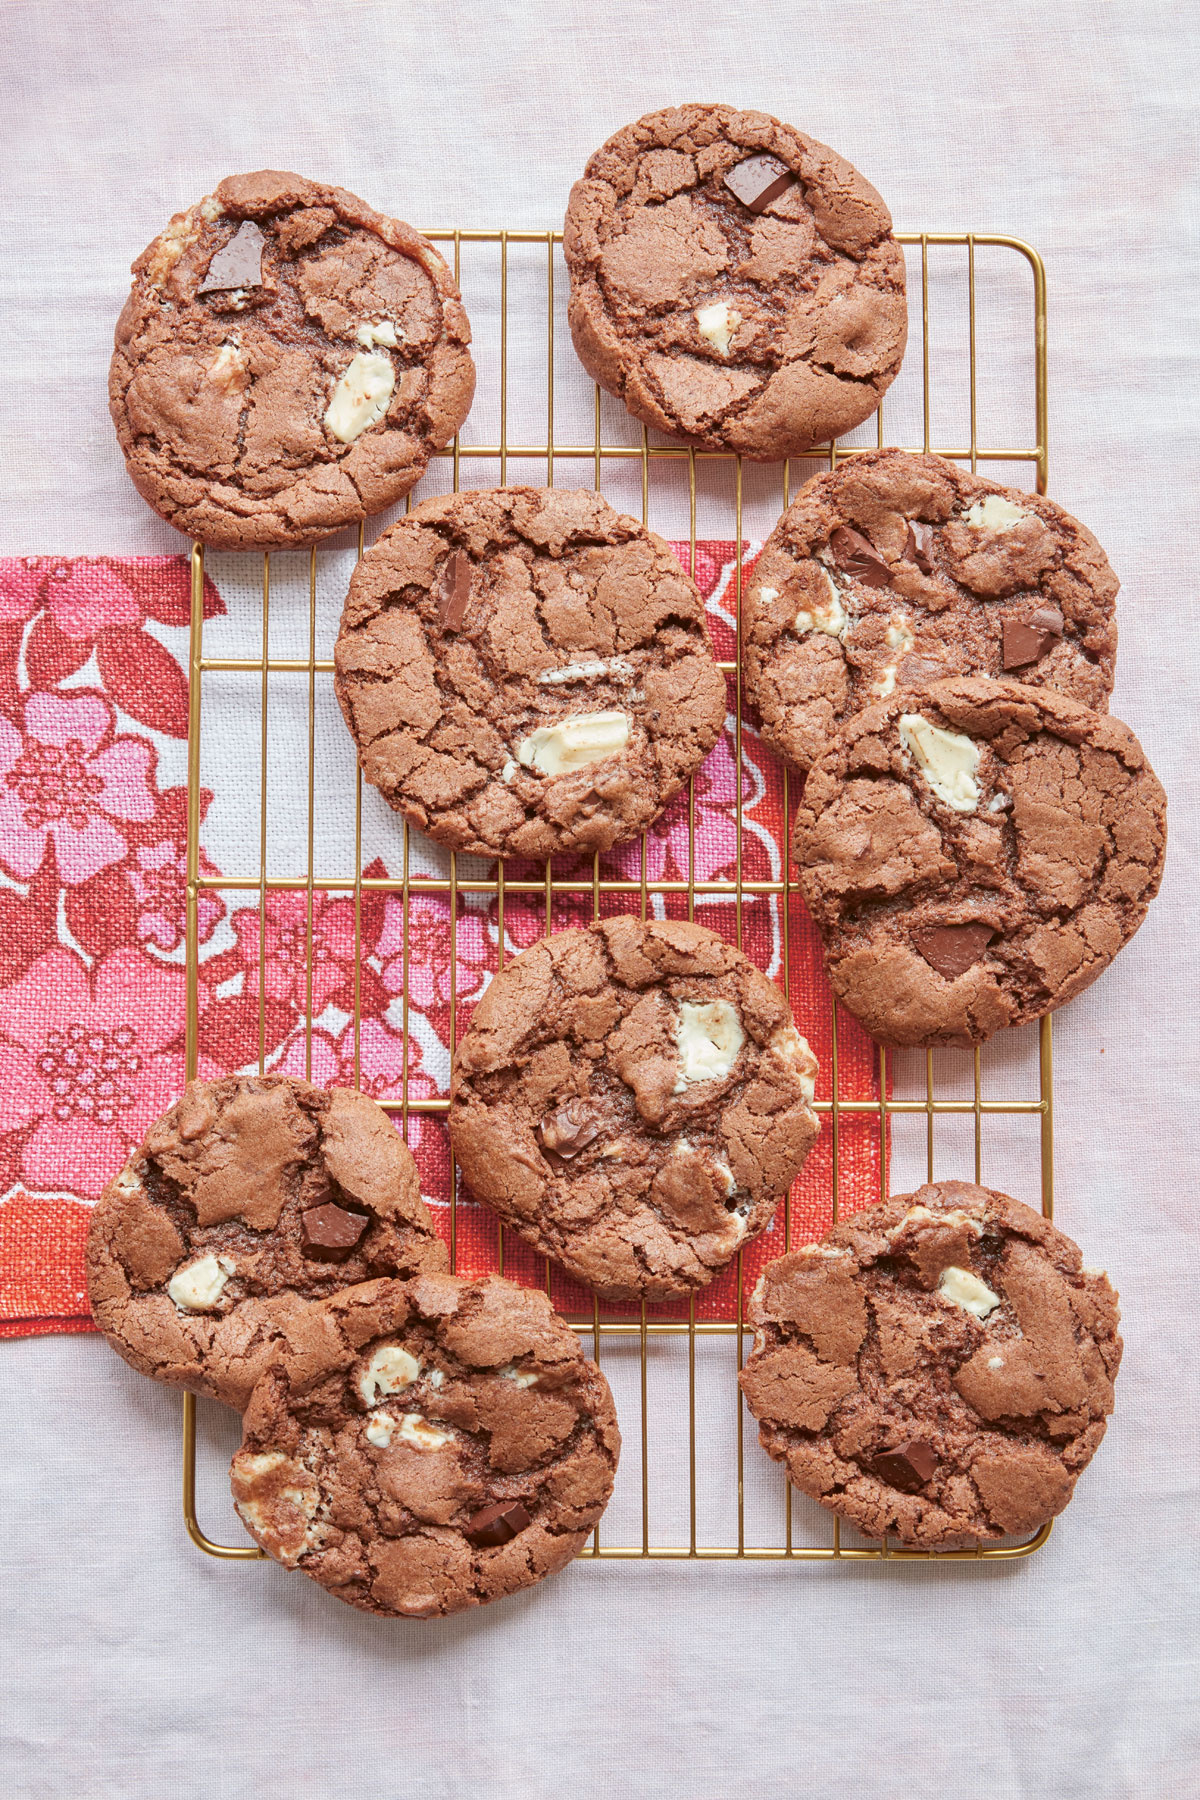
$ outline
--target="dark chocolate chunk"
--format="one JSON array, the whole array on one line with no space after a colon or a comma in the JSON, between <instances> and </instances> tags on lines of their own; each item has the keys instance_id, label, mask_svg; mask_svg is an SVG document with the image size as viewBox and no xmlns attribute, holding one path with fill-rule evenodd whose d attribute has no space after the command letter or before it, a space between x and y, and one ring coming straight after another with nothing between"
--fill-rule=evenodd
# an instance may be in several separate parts
<instances>
[{"instance_id":1,"label":"dark chocolate chunk","mask_svg":"<svg viewBox=\"0 0 1200 1800\"><path fill-rule=\"evenodd\" d=\"M913 1440L875 1456L871 1465L873 1472L891 1486L904 1493L916 1493L932 1477L938 1466L937 1456L930 1445L918 1439Z\"/></svg>"},{"instance_id":2,"label":"dark chocolate chunk","mask_svg":"<svg viewBox=\"0 0 1200 1800\"><path fill-rule=\"evenodd\" d=\"M734 166L724 177L724 184L752 213L761 213L791 185L793 178L791 170L779 159L769 154L759 154L746 159Z\"/></svg>"},{"instance_id":3,"label":"dark chocolate chunk","mask_svg":"<svg viewBox=\"0 0 1200 1800\"><path fill-rule=\"evenodd\" d=\"M1064 630L1064 622L1061 610L1057 605L1047 604L1037 609L1031 616L1028 622L1036 628L1046 630L1054 637L1061 638Z\"/></svg>"},{"instance_id":4,"label":"dark chocolate chunk","mask_svg":"<svg viewBox=\"0 0 1200 1800\"><path fill-rule=\"evenodd\" d=\"M912 940L921 957L937 972L948 979L955 979L979 961L987 947L997 934L993 928L983 922L962 924L932 925L917 927L912 932Z\"/></svg>"},{"instance_id":5,"label":"dark chocolate chunk","mask_svg":"<svg viewBox=\"0 0 1200 1800\"><path fill-rule=\"evenodd\" d=\"M847 526L838 526L832 534L831 545L837 566L846 574L873 588L885 588L891 585L892 573L888 564L864 535Z\"/></svg>"},{"instance_id":6,"label":"dark chocolate chunk","mask_svg":"<svg viewBox=\"0 0 1200 1800\"><path fill-rule=\"evenodd\" d=\"M1002 629L1002 663L1006 670L1018 669L1035 663L1063 634L1063 618L1060 610L1053 605L1037 609L1027 622L1005 620Z\"/></svg>"},{"instance_id":7,"label":"dark chocolate chunk","mask_svg":"<svg viewBox=\"0 0 1200 1800\"><path fill-rule=\"evenodd\" d=\"M909 521L905 555L908 560L915 562L920 571L926 575L932 575L934 571L931 555L933 543L933 529L928 523L917 521Z\"/></svg>"},{"instance_id":8,"label":"dark chocolate chunk","mask_svg":"<svg viewBox=\"0 0 1200 1800\"><path fill-rule=\"evenodd\" d=\"M227 244L213 256L204 279L197 289L198 296L213 292L258 286L262 284L261 266L264 243L264 235L260 227L252 221L244 221Z\"/></svg>"},{"instance_id":9,"label":"dark chocolate chunk","mask_svg":"<svg viewBox=\"0 0 1200 1800\"><path fill-rule=\"evenodd\" d=\"M541 1147L564 1159L571 1159L600 1135L603 1128L604 1115L581 1099L571 1099L543 1117L536 1129L536 1136Z\"/></svg>"},{"instance_id":10,"label":"dark chocolate chunk","mask_svg":"<svg viewBox=\"0 0 1200 1800\"><path fill-rule=\"evenodd\" d=\"M461 628L471 596L472 567L469 557L460 551L454 551L442 565L435 582L434 593L438 605L442 629L456 632Z\"/></svg>"},{"instance_id":11,"label":"dark chocolate chunk","mask_svg":"<svg viewBox=\"0 0 1200 1800\"><path fill-rule=\"evenodd\" d=\"M466 1537L478 1547L496 1547L508 1542L532 1523L532 1517L521 1502L501 1502L483 1508L472 1516L465 1528Z\"/></svg>"},{"instance_id":12,"label":"dark chocolate chunk","mask_svg":"<svg viewBox=\"0 0 1200 1800\"><path fill-rule=\"evenodd\" d=\"M357 1246L371 1222L369 1215L350 1211L331 1201L304 1211L301 1216L301 1234L304 1253L313 1260L335 1262L345 1260Z\"/></svg>"}]
</instances>

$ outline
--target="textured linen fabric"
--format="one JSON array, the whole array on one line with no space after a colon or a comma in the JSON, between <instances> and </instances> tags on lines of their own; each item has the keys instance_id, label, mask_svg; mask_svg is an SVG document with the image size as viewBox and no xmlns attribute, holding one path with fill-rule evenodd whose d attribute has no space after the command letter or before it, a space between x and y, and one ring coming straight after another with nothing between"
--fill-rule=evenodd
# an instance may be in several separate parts
<instances>
[{"instance_id":1,"label":"textured linen fabric","mask_svg":"<svg viewBox=\"0 0 1200 1800\"><path fill-rule=\"evenodd\" d=\"M271 1567L211 1563L189 1547L178 1514L178 1397L139 1379L91 1337L33 1338L0 1346L0 1578L5 1704L0 1743L5 1790L24 1796L303 1796L472 1796L821 1797L1094 1796L1165 1800L1196 1793L1197 1383L1193 1341L1200 1263L1195 1202L1197 653L1195 615L1200 257L1197 252L1194 9L1160 0L1016 2L986 13L938 0L663 7L659 0L319 6L287 0L36 5L4 9L0 555L176 553L180 549L123 476L103 401L111 332L132 257L171 214L232 170L274 165L332 179L419 224L557 226L571 180L610 131L650 108L698 97L762 106L839 148L881 189L900 228L996 230L1027 238L1045 255L1049 281L1050 493L1097 532L1123 582L1115 711L1136 729L1173 807L1166 883L1145 927L1106 976L1055 1024L1057 1220L1121 1288L1126 1354L1110 1435L1042 1553L1006 1567L576 1565L546 1589L463 1619L379 1628ZM237 1421L203 1409L201 1515L214 1531L234 1530L222 1493ZM983 1175L1029 1199L1035 1163L1017 1154ZM898 1139L893 1187L922 1174L921 1145ZM967 1174L949 1135L937 1175ZM725 1461L727 1419L701 1422ZM1012 1050L1026 1081L1030 1047Z\"/></svg>"}]
</instances>

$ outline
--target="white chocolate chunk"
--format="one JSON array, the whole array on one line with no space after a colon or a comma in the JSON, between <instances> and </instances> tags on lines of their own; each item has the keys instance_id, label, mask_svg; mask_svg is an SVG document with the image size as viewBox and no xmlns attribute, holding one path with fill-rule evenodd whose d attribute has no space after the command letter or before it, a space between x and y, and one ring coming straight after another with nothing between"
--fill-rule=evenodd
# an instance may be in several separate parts
<instances>
[{"instance_id":1,"label":"white chocolate chunk","mask_svg":"<svg viewBox=\"0 0 1200 1800\"><path fill-rule=\"evenodd\" d=\"M765 604L769 604L775 600L778 596L779 590L773 588L768 586L761 586L758 591L760 600Z\"/></svg>"},{"instance_id":2,"label":"white chocolate chunk","mask_svg":"<svg viewBox=\"0 0 1200 1800\"><path fill-rule=\"evenodd\" d=\"M735 1248L745 1238L748 1228L748 1209L738 1208L728 1213L728 1222L715 1234L720 1237L722 1249Z\"/></svg>"},{"instance_id":3,"label":"white chocolate chunk","mask_svg":"<svg viewBox=\"0 0 1200 1800\"><path fill-rule=\"evenodd\" d=\"M694 310L699 334L713 346L722 357L728 357L731 338L742 321L742 314L723 301L718 301Z\"/></svg>"},{"instance_id":4,"label":"white chocolate chunk","mask_svg":"<svg viewBox=\"0 0 1200 1800\"><path fill-rule=\"evenodd\" d=\"M810 609L800 609L795 616L793 627L796 632L802 634L814 631L841 638L850 623L838 590L827 572L823 568L822 572L828 591L827 601Z\"/></svg>"},{"instance_id":5,"label":"white chocolate chunk","mask_svg":"<svg viewBox=\"0 0 1200 1800\"><path fill-rule=\"evenodd\" d=\"M727 1198L731 1198L737 1191L737 1182L727 1161L722 1156L713 1156L713 1165L717 1173L724 1183Z\"/></svg>"},{"instance_id":6,"label":"white chocolate chunk","mask_svg":"<svg viewBox=\"0 0 1200 1800\"><path fill-rule=\"evenodd\" d=\"M508 758L503 765L501 771L501 778L506 784L511 782L517 772L518 765L512 758Z\"/></svg>"},{"instance_id":7,"label":"white chocolate chunk","mask_svg":"<svg viewBox=\"0 0 1200 1800\"><path fill-rule=\"evenodd\" d=\"M871 691L879 699L887 698L895 689L896 685L897 663L890 663L885 666L871 685Z\"/></svg>"},{"instance_id":8,"label":"white chocolate chunk","mask_svg":"<svg viewBox=\"0 0 1200 1800\"><path fill-rule=\"evenodd\" d=\"M393 394L395 383L394 368L389 358L359 351L354 357L333 390L324 418L324 425L342 443L352 443L364 432L384 417Z\"/></svg>"},{"instance_id":9,"label":"white chocolate chunk","mask_svg":"<svg viewBox=\"0 0 1200 1800\"><path fill-rule=\"evenodd\" d=\"M255 1480L270 1473L290 1460L282 1451L273 1451L260 1453L239 1452L237 1458L239 1473Z\"/></svg>"},{"instance_id":10,"label":"white chocolate chunk","mask_svg":"<svg viewBox=\"0 0 1200 1800\"><path fill-rule=\"evenodd\" d=\"M404 339L403 331L399 332L393 322L386 318L373 323L363 323L357 329L355 335L358 342L369 348L381 345L395 349Z\"/></svg>"},{"instance_id":11,"label":"white chocolate chunk","mask_svg":"<svg viewBox=\"0 0 1200 1800\"><path fill-rule=\"evenodd\" d=\"M166 227L156 241L153 255L147 267L148 280L155 288L161 288L167 277L184 252L199 235L198 218L214 216L205 212L206 201L187 211L182 218Z\"/></svg>"},{"instance_id":12,"label":"white chocolate chunk","mask_svg":"<svg viewBox=\"0 0 1200 1800\"><path fill-rule=\"evenodd\" d=\"M991 814L996 814L1007 810L1010 804L1009 796L1003 793L996 793L987 804L986 811Z\"/></svg>"},{"instance_id":13,"label":"white chocolate chunk","mask_svg":"<svg viewBox=\"0 0 1200 1800\"><path fill-rule=\"evenodd\" d=\"M725 999L705 1003L681 1002L675 1036L680 1058L680 1071L673 1090L678 1094L695 1082L722 1079L729 1073L745 1040L745 1035L736 1010Z\"/></svg>"},{"instance_id":14,"label":"white chocolate chunk","mask_svg":"<svg viewBox=\"0 0 1200 1800\"><path fill-rule=\"evenodd\" d=\"M576 661L542 673L537 678L539 685L551 685L609 676L619 679L632 679L635 672L632 665L624 658L615 657L607 660L593 659Z\"/></svg>"},{"instance_id":15,"label":"white chocolate chunk","mask_svg":"<svg viewBox=\"0 0 1200 1800\"><path fill-rule=\"evenodd\" d=\"M235 340L221 344L208 369L207 379L224 392L243 392L249 381L249 372L239 344Z\"/></svg>"},{"instance_id":16,"label":"white chocolate chunk","mask_svg":"<svg viewBox=\"0 0 1200 1800\"><path fill-rule=\"evenodd\" d=\"M538 1380L537 1374L530 1371L520 1370L510 1364L503 1367L498 1371L501 1377L512 1382L518 1389L524 1389L536 1385Z\"/></svg>"},{"instance_id":17,"label":"white chocolate chunk","mask_svg":"<svg viewBox=\"0 0 1200 1800\"><path fill-rule=\"evenodd\" d=\"M902 714L899 720L899 730L902 741L919 766L931 788L951 809L960 812L974 812L979 806L980 792L976 778L980 756L979 746L969 737L936 726L919 714Z\"/></svg>"},{"instance_id":18,"label":"white chocolate chunk","mask_svg":"<svg viewBox=\"0 0 1200 1800\"><path fill-rule=\"evenodd\" d=\"M404 1413L401 1418L396 1434L402 1442L415 1449L426 1451L436 1450L451 1441L452 1434L438 1430L416 1413Z\"/></svg>"},{"instance_id":19,"label":"white chocolate chunk","mask_svg":"<svg viewBox=\"0 0 1200 1800\"><path fill-rule=\"evenodd\" d=\"M791 1022L776 1028L768 1043L767 1049L795 1068L799 1073L802 1091L810 1102L814 1096L817 1060L808 1042Z\"/></svg>"},{"instance_id":20,"label":"white chocolate chunk","mask_svg":"<svg viewBox=\"0 0 1200 1800\"><path fill-rule=\"evenodd\" d=\"M167 1291L171 1299L181 1310L200 1311L210 1310L217 1305L230 1276L234 1273L236 1265L232 1257L209 1254L177 1269L169 1282Z\"/></svg>"},{"instance_id":21,"label":"white chocolate chunk","mask_svg":"<svg viewBox=\"0 0 1200 1800\"><path fill-rule=\"evenodd\" d=\"M225 211L215 195L208 195L200 202L197 209L201 217L210 222L222 216Z\"/></svg>"},{"instance_id":22,"label":"white chocolate chunk","mask_svg":"<svg viewBox=\"0 0 1200 1800\"><path fill-rule=\"evenodd\" d=\"M903 615L892 615L886 633L887 644L894 649L907 650L913 647L915 640L908 619Z\"/></svg>"},{"instance_id":23,"label":"white chocolate chunk","mask_svg":"<svg viewBox=\"0 0 1200 1800\"><path fill-rule=\"evenodd\" d=\"M321 1499L316 1482L304 1481L303 1486L293 1483L268 1490L260 1499L251 1492L235 1499L236 1510L245 1522L260 1539L273 1557L288 1566L294 1566L304 1551L323 1537L325 1528L312 1523ZM291 1467L303 1478L303 1469L284 1453L277 1451L256 1454L239 1451L234 1457L231 1471L237 1485L253 1489L283 1468ZM295 1511L296 1519L290 1519L281 1510L281 1502Z\"/></svg>"},{"instance_id":24,"label":"white chocolate chunk","mask_svg":"<svg viewBox=\"0 0 1200 1800\"><path fill-rule=\"evenodd\" d=\"M368 1441L377 1447L385 1448L390 1446L395 1428L395 1422L389 1414L377 1410L370 1415L365 1431L365 1435Z\"/></svg>"},{"instance_id":25,"label":"white chocolate chunk","mask_svg":"<svg viewBox=\"0 0 1200 1800\"><path fill-rule=\"evenodd\" d=\"M987 1368L993 1371L998 1370L1004 1367L1004 1359L997 1355L987 1358Z\"/></svg>"},{"instance_id":26,"label":"white chocolate chunk","mask_svg":"<svg viewBox=\"0 0 1200 1800\"><path fill-rule=\"evenodd\" d=\"M895 1235L909 1225L914 1223L963 1227L973 1231L977 1236L982 1235L983 1227L979 1221L959 1208L942 1213L936 1213L921 1204L908 1209L900 1225L891 1235Z\"/></svg>"},{"instance_id":27,"label":"white chocolate chunk","mask_svg":"<svg viewBox=\"0 0 1200 1800\"><path fill-rule=\"evenodd\" d=\"M989 494L983 500L977 501L962 515L968 525L1000 532L1007 531L1029 515L1027 511L1001 495Z\"/></svg>"},{"instance_id":28,"label":"white chocolate chunk","mask_svg":"<svg viewBox=\"0 0 1200 1800\"><path fill-rule=\"evenodd\" d=\"M359 1391L368 1407L380 1396L396 1392L416 1381L420 1368L419 1360L398 1345L385 1344L376 1349L359 1378Z\"/></svg>"},{"instance_id":29,"label":"white chocolate chunk","mask_svg":"<svg viewBox=\"0 0 1200 1800\"><path fill-rule=\"evenodd\" d=\"M994 1308L1001 1304L1000 1298L973 1272L954 1266L949 1266L942 1272L939 1282L939 1292L946 1298L980 1320L986 1318Z\"/></svg>"},{"instance_id":30,"label":"white chocolate chunk","mask_svg":"<svg viewBox=\"0 0 1200 1800\"><path fill-rule=\"evenodd\" d=\"M439 1388L443 1385L445 1378L444 1372L440 1369L434 1369L429 1374L427 1378L429 1386L435 1389Z\"/></svg>"},{"instance_id":31,"label":"white chocolate chunk","mask_svg":"<svg viewBox=\"0 0 1200 1800\"><path fill-rule=\"evenodd\" d=\"M551 726L539 727L522 740L516 750L517 762L552 777L584 767L620 752L628 744L632 722L628 714L618 711L603 711L597 713L572 715Z\"/></svg>"}]
</instances>

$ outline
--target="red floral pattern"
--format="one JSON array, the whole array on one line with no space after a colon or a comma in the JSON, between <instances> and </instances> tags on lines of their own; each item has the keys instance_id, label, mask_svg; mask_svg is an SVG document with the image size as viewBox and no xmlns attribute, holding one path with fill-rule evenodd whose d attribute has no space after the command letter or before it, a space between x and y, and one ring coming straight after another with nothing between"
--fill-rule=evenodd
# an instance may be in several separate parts
<instances>
[{"instance_id":1,"label":"red floral pattern","mask_svg":"<svg viewBox=\"0 0 1200 1800\"><path fill-rule=\"evenodd\" d=\"M191 607L187 558L0 560L0 1335L88 1327L81 1261L90 1203L184 1081L186 792L180 782L187 729L186 633ZM200 1073L262 1066L415 1104L446 1095L452 1046L500 961L528 946L548 928L544 895L461 896L453 922L445 896L363 888L358 897L312 890L198 895ZM693 781L694 814L683 792L640 843L601 860L602 875L636 884L628 895L602 896L602 912L640 907L639 881L680 883L680 891L645 898L651 916L693 916L743 945L775 979L784 979L784 921L778 896L688 896L688 880L781 880L786 826L783 774L746 718L738 783L732 697L729 728ZM494 1268L498 1241L493 1216L456 1191L443 1114L410 1110L406 1126L429 1201L449 1213L461 1268ZM809 922L793 898L788 972L794 1009L819 1056L827 1093L832 1010ZM733 658L732 544L698 544L695 576L708 601L718 655ZM879 1190L877 1127L843 1116L839 1148L843 1204L863 1204ZM822 1138L789 1202L793 1235L827 1224L831 1177L829 1144ZM838 1046L843 1095L874 1093L873 1052L852 1021L841 1021ZM555 873L577 877L579 892L554 898L549 923L556 930L592 917L591 863L562 859ZM736 1301L732 1271L699 1299L698 1316L726 1316ZM509 1236L504 1268L517 1278L544 1281L544 1267ZM746 1254L747 1279L784 1244L784 1218ZM556 1303L590 1310L590 1298L555 1274ZM211 581L205 588L204 616L218 621L226 609ZM508 865L513 879L543 879L544 866ZM376 859L363 874L393 878L399 871ZM220 874L202 850L201 875Z\"/></svg>"}]
</instances>

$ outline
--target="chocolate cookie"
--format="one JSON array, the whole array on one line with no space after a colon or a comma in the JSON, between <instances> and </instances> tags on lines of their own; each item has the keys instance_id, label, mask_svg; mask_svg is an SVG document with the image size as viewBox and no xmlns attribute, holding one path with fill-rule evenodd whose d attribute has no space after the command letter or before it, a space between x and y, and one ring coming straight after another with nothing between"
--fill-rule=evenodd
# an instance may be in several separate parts
<instances>
[{"instance_id":1,"label":"chocolate cookie","mask_svg":"<svg viewBox=\"0 0 1200 1800\"><path fill-rule=\"evenodd\" d=\"M779 989L741 953L709 930L683 922L641 922L625 915L557 934L521 953L494 978L458 1046L451 1084L450 1132L453 1149L470 1189L535 1247L611 1301L661 1300L686 1294L714 1279L742 1245L770 1224L777 1201L798 1174L819 1130L812 1102L817 1064Z\"/></svg>"},{"instance_id":2,"label":"chocolate cookie","mask_svg":"<svg viewBox=\"0 0 1200 1800\"><path fill-rule=\"evenodd\" d=\"M886 207L874 189L835 152L764 113L702 103L653 113L616 133L592 158L570 194L563 244L571 280L569 319L575 347L587 371L646 424L710 449L769 459L801 453L856 426L873 411L899 369L907 334L904 260Z\"/></svg>"},{"instance_id":3,"label":"chocolate cookie","mask_svg":"<svg viewBox=\"0 0 1200 1800\"><path fill-rule=\"evenodd\" d=\"M305 1343L309 1303L372 1277L445 1269L448 1257L422 1199L414 1159L386 1115L371 1099L349 1089L322 1090L290 1077L267 1075L194 1083L150 1130L143 1145L101 1195L91 1222L87 1252L89 1296L96 1324L127 1362L144 1374L243 1408L255 1382L281 1345Z\"/></svg>"},{"instance_id":4,"label":"chocolate cookie","mask_svg":"<svg viewBox=\"0 0 1200 1800\"><path fill-rule=\"evenodd\" d=\"M1166 797L1129 727L1062 695L1010 681L960 678L892 697L850 718L832 738L808 775L792 838L803 895L820 932L834 994L881 1043L897 1045L970 1044L1054 1010L1092 983L1138 928L1159 885L1166 848Z\"/></svg>"},{"instance_id":5,"label":"chocolate cookie","mask_svg":"<svg viewBox=\"0 0 1200 1800\"><path fill-rule=\"evenodd\" d=\"M760 712L764 735L777 751L802 769L810 767L838 723L895 691L962 674L1004 676L1062 692L1098 710L1106 710L1116 651L1114 604L1119 584L1092 533L1048 499L983 480L939 457L888 450L859 455L809 482L778 521L748 582L742 613L744 692Z\"/></svg>"},{"instance_id":6,"label":"chocolate cookie","mask_svg":"<svg viewBox=\"0 0 1200 1800\"><path fill-rule=\"evenodd\" d=\"M309 545L398 501L417 483L432 453L449 442L466 416L475 389L469 324L449 269L432 245L407 225L379 214L352 194L293 174L270 170L225 178L213 194L176 216L133 264L134 285L118 322L109 382L110 408L130 474L141 495L174 527L219 549Z\"/></svg>"},{"instance_id":7,"label":"chocolate cookie","mask_svg":"<svg viewBox=\"0 0 1200 1800\"><path fill-rule=\"evenodd\" d=\"M872 1537L893 1533L908 1545L936 1548L1034 1531L1061 1511L1104 1434L1122 1351L1116 1294L1104 1273L1082 1269L1078 1247L1039 1214L1001 1193L949 1181L877 1205L835 1226L820 1244L807 1244L767 1265L746 1313L756 1339L739 1381L767 1452L785 1465L792 1484Z\"/></svg>"},{"instance_id":8,"label":"chocolate cookie","mask_svg":"<svg viewBox=\"0 0 1200 1800\"><path fill-rule=\"evenodd\" d=\"M451 1613L514 1593L563 1568L579 1552L610 1497L621 1443L608 1385L544 1294L495 1277L476 1280L429 1274L406 1283L384 1279L346 1290L315 1309L311 1340L264 1375L246 1412L244 1442L232 1461L231 1480L237 1511L252 1534L272 1558L307 1575L340 1599L375 1614L421 1618Z\"/></svg>"},{"instance_id":9,"label":"chocolate cookie","mask_svg":"<svg viewBox=\"0 0 1200 1800\"><path fill-rule=\"evenodd\" d=\"M602 851L645 830L715 744L726 715L726 686L708 640L702 599L664 541L590 491L514 488L453 494L423 502L386 532L354 570L335 652L336 690L367 779L409 820L449 847L489 856L546 857L564 850Z\"/></svg>"}]
</instances>

